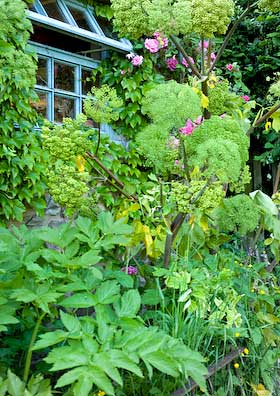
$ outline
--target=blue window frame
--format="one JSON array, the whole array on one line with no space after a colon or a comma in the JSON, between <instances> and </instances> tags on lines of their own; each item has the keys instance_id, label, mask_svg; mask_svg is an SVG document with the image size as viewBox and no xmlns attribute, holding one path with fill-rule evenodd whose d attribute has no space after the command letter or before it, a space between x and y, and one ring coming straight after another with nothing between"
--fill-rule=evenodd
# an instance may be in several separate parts
<instances>
[{"instance_id":1,"label":"blue window frame","mask_svg":"<svg viewBox=\"0 0 280 396\"><path fill-rule=\"evenodd\" d=\"M74 117L82 111L82 103L94 82L88 81L92 73L92 69L97 67L98 63L85 57L78 55L70 54L66 52L35 43L31 43L36 50L38 57L38 63L37 80L35 89L39 97L39 101L33 105L41 115L51 121L60 123L64 117Z\"/></svg>"}]
</instances>

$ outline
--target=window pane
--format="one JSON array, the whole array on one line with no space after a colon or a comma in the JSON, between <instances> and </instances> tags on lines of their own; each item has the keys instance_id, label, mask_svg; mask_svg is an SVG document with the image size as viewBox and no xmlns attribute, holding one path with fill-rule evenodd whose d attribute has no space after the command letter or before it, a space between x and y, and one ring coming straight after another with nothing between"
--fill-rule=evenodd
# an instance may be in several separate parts
<instances>
[{"instance_id":1,"label":"window pane","mask_svg":"<svg viewBox=\"0 0 280 396\"><path fill-rule=\"evenodd\" d=\"M64 117L69 117L74 118L75 114L75 99L71 98L62 97L62 96L55 95L54 102L54 121L62 123Z\"/></svg>"},{"instance_id":2,"label":"window pane","mask_svg":"<svg viewBox=\"0 0 280 396\"><path fill-rule=\"evenodd\" d=\"M56 0L41 0L41 2L48 16L52 18L57 19L64 22L65 20L56 2Z\"/></svg>"},{"instance_id":3,"label":"window pane","mask_svg":"<svg viewBox=\"0 0 280 396\"><path fill-rule=\"evenodd\" d=\"M93 86L97 86L98 85L96 81L94 82L92 78L92 71L90 70L82 69L82 94L85 95L90 91Z\"/></svg>"},{"instance_id":4,"label":"window pane","mask_svg":"<svg viewBox=\"0 0 280 396\"><path fill-rule=\"evenodd\" d=\"M39 58L37 64L38 66L36 78L36 83L39 85L44 86L48 86L48 82L47 63L47 59L41 58Z\"/></svg>"},{"instance_id":5,"label":"window pane","mask_svg":"<svg viewBox=\"0 0 280 396\"><path fill-rule=\"evenodd\" d=\"M69 10L70 10L72 15L78 26L79 27L87 30L94 31L91 26L86 17L86 14L81 10L75 8L71 6L68 6Z\"/></svg>"},{"instance_id":6,"label":"window pane","mask_svg":"<svg viewBox=\"0 0 280 396\"><path fill-rule=\"evenodd\" d=\"M48 94L43 92L37 91L36 92L38 96L38 101L32 103L32 106L42 117L47 118L48 100Z\"/></svg>"},{"instance_id":7,"label":"window pane","mask_svg":"<svg viewBox=\"0 0 280 396\"><path fill-rule=\"evenodd\" d=\"M54 87L57 89L61 89L67 91L74 92L75 90L75 67L56 62L54 64L54 83L55 81Z\"/></svg>"}]
</instances>

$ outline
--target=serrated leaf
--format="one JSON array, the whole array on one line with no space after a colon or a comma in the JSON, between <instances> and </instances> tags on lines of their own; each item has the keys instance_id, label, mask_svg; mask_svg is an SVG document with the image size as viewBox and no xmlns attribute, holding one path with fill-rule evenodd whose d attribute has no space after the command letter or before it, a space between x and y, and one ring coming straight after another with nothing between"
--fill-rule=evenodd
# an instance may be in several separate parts
<instances>
[{"instance_id":1,"label":"serrated leaf","mask_svg":"<svg viewBox=\"0 0 280 396\"><path fill-rule=\"evenodd\" d=\"M135 362L131 359L130 355L129 355L122 351L118 350L111 349L107 352L110 357L111 361L114 365L115 366L129 371L133 373L142 378L143 378L143 376L142 372Z\"/></svg>"},{"instance_id":2,"label":"serrated leaf","mask_svg":"<svg viewBox=\"0 0 280 396\"><path fill-rule=\"evenodd\" d=\"M146 361L160 371L174 377L178 377L179 373L177 362L165 353L162 351L157 351L147 354L145 354L145 361Z\"/></svg>"},{"instance_id":3,"label":"serrated leaf","mask_svg":"<svg viewBox=\"0 0 280 396\"><path fill-rule=\"evenodd\" d=\"M67 338L69 333L61 330L56 330L51 332L40 335L40 340L38 340L35 344L32 350L36 350L46 348L52 345L59 343L63 341Z\"/></svg>"},{"instance_id":4,"label":"serrated leaf","mask_svg":"<svg viewBox=\"0 0 280 396\"><path fill-rule=\"evenodd\" d=\"M85 367L81 366L83 367L78 367L71 370L66 373L60 377L55 387L55 388L62 387L69 385L75 382L80 376L84 374L85 371L87 371L87 367Z\"/></svg>"},{"instance_id":5,"label":"serrated leaf","mask_svg":"<svg viewBox=\"0 0 280 396\"><path fill-rule=\"evenodd\" d=\"M103 353L98 353L94 355L94 357L92 361L92 363L104 371L110 378L121 386L123 386L123 382L119 372L114 363L110 359L107 352L101 352Z\"/></svg>"},{"instance_id":6,"label":"serrated leaf","mask_svg":"<svg viewBox=\"0 0 280 396\"><path fill-rule=\"evenodd\" d=\"M60 314L61 320L63 324L69 332L75 332L80 330L81 328L80 322L79 322L78 318L75 317L62 311L60 311Z\"/></svg>"},{"instance_id":7,"label":"serrated leaf","mask_svg":"<svg viewBox=\"0 0 280 396\"><path fill-rule=\"evenodd\" d=\"M9 370L8 369L8 374L7 387L8 391L11 396L18 396L22 394L23 394L24 388L25 387L23 382L13 373Z\"/></svg>"},{"instance_id":8,"label":"serrated leaf","mask_svg":"<svg viewBox=\"0 0 280 396\"><path fill-rule=\"evenodd\" d=\"M74 396L88 396L88 395L92 388L93 384L92 378L88 376L86 372L84 374L79 377L73 388L73 390Z\"/></svg>"},{"instance_id":9,"label":"serrated leaf","mask_svg":"<svg viewBox=\"0 0 280 396\"><path fill-rule=\"evenodd\" d=\"M103 282L100 287L97 288L96 295L95 295L99 304L109 304L114 302L119 296L120 291L120 287L117 283L116 281L111 280Z\"/></svg>"},{"instance_id":10,"label":"serrated leaf","mask_svg":"<svg viewBox=\"0 0 280 396\"><path fill-rule=\"evenodd\" d=\"M89 308L94 306L98 302L96 297L92 294L87 292L82 292L84 293L76 293L72 296L68 297L60 302L60 305L67 308Z\"/></svg>"},{"instance_id":11,"label":"serrated leaf","mask_svg":"<svg viewBox=\"0 0 280 396\"><path fill-rule=\"evenodd\" d=\"M138 290L133 289L126 292L125 292L121 298L120 303L115 305L116 312L119 317L123 317L134 318L137 314L140 308L141 304L141 298L139 293Z\"/></svg>"}]
</instances>

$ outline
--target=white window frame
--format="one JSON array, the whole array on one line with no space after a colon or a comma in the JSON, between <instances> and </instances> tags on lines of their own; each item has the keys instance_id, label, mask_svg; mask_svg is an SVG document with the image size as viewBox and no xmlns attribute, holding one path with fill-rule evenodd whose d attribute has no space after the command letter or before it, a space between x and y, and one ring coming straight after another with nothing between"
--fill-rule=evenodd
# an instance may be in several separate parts
<instances>
[{"instance_id":1,"label":"white window frame","mask_svg":"<svg viewBox=\"0 0 280 396\"><path fill-rule=\"evenodd\" d=\"M46 26L47 28L63 32L66 34L77 37L90 42L97 42L104 46L118 50L128 52L132 51L132 44L126 39L115 40L105 36L93 14L93 8L89 6L84 6L73 0L57 0L57 4L67 22L63 22L48 16L39 0L35 0L34 5L36 12L29 10L27 12L30 20L40 25ZM96 32L90 31L79 27L68 9L67 5L82 11L85 15L89 23Z\"/></svg>"}]
</instances>

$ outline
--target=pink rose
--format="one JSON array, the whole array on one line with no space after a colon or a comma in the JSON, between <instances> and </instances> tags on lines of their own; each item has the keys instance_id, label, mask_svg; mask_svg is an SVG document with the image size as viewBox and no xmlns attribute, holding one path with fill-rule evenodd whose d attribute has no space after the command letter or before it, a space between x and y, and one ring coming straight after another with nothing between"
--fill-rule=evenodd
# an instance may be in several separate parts
<instances>
[{"instance_id":1,"label":"pink rose","mask_svg":"<svg viewBox=\"0 0 280 396\"><path fill-rule=\"evenodd\" d=\"M248 95L244 95L240 97L246 102L247 102L251 99L250 98Z\"/></svg>"},{"instance_id":2,"label":"pink rose","mask_svg":"<svg viewBox=\"0 0 280 396\"><path fill-rule=\"evenodd\" d=\"M194 129L195 129L195 125L193 123L190 119L188 119L184 127L179 129L180 133L184 135L191 135Z\"/></svg>"},{"instance_id":3,"label":"pink rose","mask_svg":"<svg viewBox=\"0 0 280 396\"><path fill-rule=\"evenodd\" d=\"M183 66L188 67L189 67L189 65L185 58L183 58L181 62ZM193 58L191 57L189 57L191 63L194 64L195 63Z\"/></svg>"},{"instance_id":4,"label":"pink rose","mask_svg":"<svg viewBox=\"0 0 280 396\"><path fill-rule=\"evenodd\" d=\"M131 62L133 66L138 66L142 64L143 62L143 56L136 55L132 58Z\"/></svg>"},{"instance_id":5,"label":"pink rose","mask_svg":"<svg viewBox=\"0 0 280 396\"><path fill-rule=\"evenodd\" d=\"M145 47L149 52L154 53L158 52L159 48L159 43L157 39L146 39L144 43Z\"/></svg>"},{"instance_id":6,"label":"pink rose","mask_svg":"<svg viewBox=\"0 0 280 396\"><path fill-rule=\"evenodd\" d=\"M160 36L160 33L159 32L155 32L153 35L153 38L154 36L157 40Z\"/></svg>"},{"instance_id":7,"label":"pink rose","mask_svg":"<svg viewBox=\"0 0 280 396\"><path fill-rule=\"evenodd\" d=\"M201 115L193 122L197 125L200 125L203 121L203 116Z\"/></svg>"},{"instance_id":8,"label":"pink rose","mask_svg":"<svg viewBox=\"0 0 280 396\"><path fill-rule=\"evenodd\" d=\"M232 71L233 69L233 64L228 64L227 63L226 68L228 71Z\"/></svg>"},{"instance_id":9,"label":"pink rose","mask_svg":"<svg viewBox=\"0 0 280 396\"><path fill-rule=\"evenodd\" d=\"M214 52L211 52L210 58L212 62L213 61L216 59L216 56Z\"/></svg>"},{"instance_id":10,"label":"pink rose","mask_svg":"<svg viewBox=\"0 0 280 396\"><path fill-rule=\"evenodd\" d=\"M209 46L209 41L204 41L203 44L204 49L207 49ZM198 48L201 49L202 47L202 42L201 40L198 44Z\"/></svg>"},{"instance_id":11,"label":"pink rose","mask_svg":"<svg viewBox=\"0 0 280 396\"><path fill-rule=\"evenodd\" d=\"M168 38L164 37L163 39L162 37L162 48L167 48L168 46Z\"/></svg>"},{"instance_id":12,"label":"pink rose","mask_svg":"<svg viewBox=\"0 0 280 396\"><path fill-rule=\"evenodd\" d=\"M175 71L176 69L176 65L177 67L178 62L175 56L175 55L171 58L166 59L166 63L168 68L172 71Z\"/></svg>"}]
</instances>

